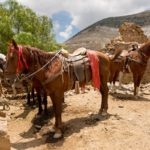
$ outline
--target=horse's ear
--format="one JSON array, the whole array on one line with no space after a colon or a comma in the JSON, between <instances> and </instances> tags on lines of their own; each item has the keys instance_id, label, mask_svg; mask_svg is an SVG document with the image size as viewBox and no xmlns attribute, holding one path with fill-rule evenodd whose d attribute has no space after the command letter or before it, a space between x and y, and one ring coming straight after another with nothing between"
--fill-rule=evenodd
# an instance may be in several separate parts
<instances>
[{"instance_id":1,"label":"horse's ear","mask_svg":"<svg viewBox=\"0 0 150 150\"><path fill-rule=\"evenodd\" d=\"M18 47L16 42L13 38L12 40L12 44L17 50Z\"/></svg>"}]
</instances>

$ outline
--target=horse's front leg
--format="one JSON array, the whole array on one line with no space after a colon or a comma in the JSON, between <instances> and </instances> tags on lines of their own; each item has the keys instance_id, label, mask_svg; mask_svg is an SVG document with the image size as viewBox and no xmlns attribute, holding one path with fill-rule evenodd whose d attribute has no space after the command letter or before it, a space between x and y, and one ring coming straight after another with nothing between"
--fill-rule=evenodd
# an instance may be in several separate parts
<instances>
[{"instance_id":1,"label":"horse's front leg","mask_svg":"<svg viewBox=\"0 0 150 150\"><path fill-rule=\"evenodd\" d=\"M44 113L47 114L48 114L47 105L47 94L45 90L44 91L43 99L44 107Z\"/></svg>"},{"instance_id":2,"label":"horse's front leg","mask_svg":"<svg viewBox=\"0 0 150 150\"><path fill-rule=\"evenodd\" d=\"M57 139L62 137L62 120L61 116L62 110L62 105L63 95L64 94L60 95L58 93L56 94L50 95L53 105L54 109L55 117L55 125L52 129L52 130L50 131L55 133L53 137L53 138Z\"/></svg>"},{"instance_id":3,"label":"horse's front leg","mask_svg":"<svg viewBox=\"0 0 150 150\"><path fill-rule=\"evenodd\" d=\"M122 85L123 73L121 70L119 73L119 89L121 89Z\"/></svg>"},{"instance_id":4,"label":"horse's front leg","mask_svg":"<svg viewBox=\"0 0 150 150\"><path fill-rule=\"evenodd\" d=\"M133 76L134 82L134 94L135 98L138 98L139 94L140 87L140 83L143 75L138 75L140 76L135 75Z\"/></svg>"},{"instance_id":5,"label":"horse's front leg","mask_svg":"<svg viewBox=\"0 0 150 150\"><path fill-rule=\"evenodd\" d=\"M31 104L30 97L30 92L28 86L25 86L25 90L27 94L27 105L30 105Z\"/></svg>"}]
</instances>

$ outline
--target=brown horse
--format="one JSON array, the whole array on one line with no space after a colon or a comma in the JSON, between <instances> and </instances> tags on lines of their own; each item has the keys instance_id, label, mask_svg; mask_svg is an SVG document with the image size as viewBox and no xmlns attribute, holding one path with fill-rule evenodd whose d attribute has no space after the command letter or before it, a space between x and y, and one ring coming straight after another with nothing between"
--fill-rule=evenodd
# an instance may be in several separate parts
<instances>
[{"instance_id":1,"label":"brown horse","mask_svg":"<svg viewBox=\"0 0 150 150\"><path fill-rule=\"evenodd\" d=\"M49 95L50 96L53 104L55 116L55 125L53 129L51 131L55 133L53 137L54 138L60 138L62 135L62 119L61 115L62 111L62 103L64 95L64 92L68 90L74 86L75 80L72 78L70 78L69 71L71 69L65 69L63 56L59 53L61 52L55 53L47 53L38 49L31 47L26 46L22 46L17 45L17 43L13 40L9 47L7 54L7 60L6 67L5 76L8 77L15 74L19 69L19 73L24 73L31 74L27 77L34 75L34 77L38 79L42 84L46 90L48 96ZM105 115L107 114L108 104L108 91L107 82L109 78L109 58L104 54L100 52L94 51L97 56L99 61L100 61L99 66L100 71L99 72L101 85L100 83L100 90L102 97L101 107L100 108L99 113ZM20 68L19 65L17 65L21 63L22 65ZM20 48L21 47L21 51L20 53Z\"/></svg>"},{"instance_id":2,"label":"brown horse","mask_svg":"<svg viewBox=\"0 0 150 150\"><path fill-rule=\"evenodd\" d=\"M128 59L128 65L133 75L134 89L134 96L138 96L139 87L143 76L146 69L148 60L150 56L150 41L148 42L143 45L138 49L136 51L132 51L127 55L129 56L125 56L120 60L120 64L118 65L114 62L120 54L122 52L118 51L115 55L114 57L111 61L111 64L115 63L115 64L117 75L119 71L123 71L123 68L125 64L125 59ZM112 70L111 71L112 73Z\"/></svg>"}]
</instances>

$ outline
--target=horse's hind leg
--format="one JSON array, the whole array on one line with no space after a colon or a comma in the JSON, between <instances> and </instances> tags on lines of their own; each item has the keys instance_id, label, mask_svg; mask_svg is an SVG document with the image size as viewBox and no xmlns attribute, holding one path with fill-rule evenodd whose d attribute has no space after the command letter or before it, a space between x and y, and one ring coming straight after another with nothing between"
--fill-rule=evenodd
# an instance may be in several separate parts
<instances>
[{"instance_id":1,"label":"horse's hind leg","mask_svg":"<svg viewBox=\"0 0 150 150\"><path fill-rule=\"evenodd\" d=\"M114 74L113 80L113 84L112 91L114 94L116 91L116 84L115 84L119 75L119 71L116 71Z\"/></svg>"},{"instance_id":2,"label":"horse's hind leg","mask_svg":"<svg viewBox=\"0 0 150 150\"><path fill-rule=\"evenodd\" d=\"M110 86L109 87L111 92L113 92L113 90L115 83L114 79L115 73L113 73L115 72L111 73L109 78Z\"/></svg>"},{"instance_id":3,"label":"horse's hind leg","mask_svg":"<svg viewBox=\"0 0 150 150\"><path fill-rule=\"evenodd\" d=\"M108 104L108 93L109 89L108 91L107 80L107 75L104 77L105 76L101 77L101 83L100 90L102 97L101 107L99 111L100 114L105 115L107 114Z\"/></svg>"}]
</instances>

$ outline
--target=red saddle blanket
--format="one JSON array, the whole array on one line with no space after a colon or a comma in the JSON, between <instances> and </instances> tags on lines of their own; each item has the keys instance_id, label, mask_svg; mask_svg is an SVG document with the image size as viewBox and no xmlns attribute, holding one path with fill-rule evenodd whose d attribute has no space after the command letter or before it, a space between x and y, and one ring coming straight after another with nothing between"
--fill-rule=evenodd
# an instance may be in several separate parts
<instances>
[{"instance_id":1,"label":"red saddle blanket","mask_svg":"<svg viewBox=\"0 0 150 150\"><path fill-rule=\"evenodd\" d=\"M88 50L87 53L87 55L90 61L92 73L92 77L93 85L95 89L100 89L100 80L99 65L99 60L97 56L95 51Z\"/></svg>"}]
</instances>

